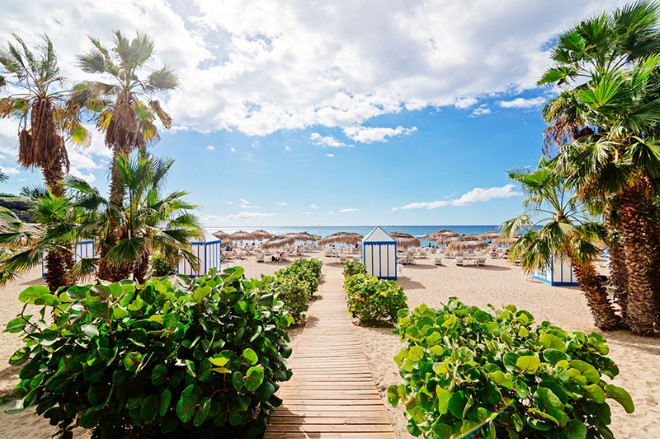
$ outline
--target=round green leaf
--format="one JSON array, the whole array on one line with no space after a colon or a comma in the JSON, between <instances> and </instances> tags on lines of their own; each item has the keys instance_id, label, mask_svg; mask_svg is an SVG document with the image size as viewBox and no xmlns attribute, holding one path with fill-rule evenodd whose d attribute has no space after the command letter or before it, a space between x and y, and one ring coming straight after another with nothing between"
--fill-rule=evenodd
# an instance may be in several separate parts
<instances>
[{"instance_id":1,"label":"round green leaf","mask_svg":"<svg viewBox=\"0 0 660 439\"><path fill-rule=\"evenodd\" d=\"M605 390L607 398L611 398L618 402L625 410L629 414L635 412L634 403L629 393L624 389L620 387L613 385L609 384L605 386Z\"/></svg>"},{"instance_id":2,"label":"round green leaf","mask_svg":"<svg viewBox=\"0 0 660 439\"><path fill-rule=\"evenodd\" d=\"M186 423L190 422L193 418L197 409L197 405L199 404L202 393L201 388L195 384L191 384L182 392L181 397L177 403L176 412L181 422Z\"/></svg>"},{"instance_id":3,"label":"round green leaf","mask_svg":"<svg viewBox=\"0 0 660 439\"><path fill-rule=\"evenodd\" d=\"M148 424L154 421L159 411L160 401L158 395L152 394L144 399L141 406L140 414L144 421Z\"/></svg>"},{"instance_id":4,"label":"round green leaf","mask_svg":"<svg viewBox=\"0 0 660 439\"><path fill-rule=\"evenodd\" d=\"M166 414L169 408L172 396L171 391L167 388L165 388L161 393L160 397L159 408L159 414L162 418Z\"/></svg>"},{"instance_id":5,"label":"round green leaf","mask_svg":"<svg viewBox=\"0 0 660 439\"><path fill-rule=\"evenodd\" d=\"M258 361L258 357L256 353L250 348L248 348L243 351L243 357L250 366L255 365Z\"/></svg>"},{"instance_id":6,"label":"round green leaf","mask_svg":"<svg viewBox=\"0 0 660 439\"><path fill-rule=\"evenodd\" d=\"M249 369L248 370L245 377L245 387L248 391L253 392L262 384L264 377L264 368L260 365L258 366L254 366Z\"/></svg>"},{"instance_id":7,"label":"round green leaf","mask_svg":"<svg viewBox=\"0 0 660 439\"><path fill-rule=\"evenodd\" d=\"M193 424L197 427L201 426L206 420L209 414L211 406L211 398L205 396L201 401L199 408L197 411L193 421Z\"/></svg>"},{"instance_id":8,"label":"round green leaf","mask_svg":"<svg viewBox=\"0 0 660 439\"><path fill-rule=\"evenodd\" d=\"M131 352L127 354L123 361L125 369L130 372L134 372L140 364L142 360L142 354L135 352Z\"/></svg>"},{"instance_id":9,"label":"round green leaf","mask_svg":"<svg viewBox=\"0 0 660 439\"><path fill-rule=\"evenodd\" d=\"M166 366L162 364L158 364L153 368L151 376L151 381L154 386L159 386L165 383L167 378L167 374L168 370Z\"/></svg>"},{"instance_id":10,"label":"round green leaf","mask_svg":"<svg viewBox=\"0 0 660 439\"><path fill-rule=\"evenodd\" d=\"M535 356L520 356L516 361L516 367L524 373L529 374L535 374L540 364L540 360ZM522 314L523 316L526 314Z\"/></svg>"},{"instance_id":11,"label":"round green leaf","mask_svg":"<svg viewBox=\"0 0 660 439\"><path fill-rule=\"evenodd\" d=\"M23 303L35 304L35 300L41 298L50 293L48 287L41 285L32 285L21 292L18 297L19 301Z\"/></svg>"},{"instance_id":12,"label":"round green leaf","mask_svg":"<svg viewBox=\"0 0 660 439\"><path fill-rule=\"evenodd\" d=\"M585 439L588 431L586 426L581 422L574 419L569 421L563 429L564 434L565 434L567 439Z\"/></svg>"}]
</instances>

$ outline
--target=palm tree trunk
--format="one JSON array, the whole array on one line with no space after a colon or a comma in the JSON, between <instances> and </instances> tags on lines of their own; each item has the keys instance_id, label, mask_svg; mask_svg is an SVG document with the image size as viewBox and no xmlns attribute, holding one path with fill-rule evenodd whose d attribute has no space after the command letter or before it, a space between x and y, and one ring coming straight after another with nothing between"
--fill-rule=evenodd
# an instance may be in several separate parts
<instances>
[{"instance_id":1,"label":"palm tree trunk","mask_svg":"<svg viewBox=\"0 0 660 439\"><path fill-rule=\"evenodd\" d=\"M646 225L642 218L641 211L642 197L637 187L625 189L619 196L621 205L620 212L621 227L628 274L628 289L627 312L630 328L633 333L640 335L650 335L655 333L655 323L658 313L656 307L656 299L654 295L653 281L655 277L653 265L653 259L649 252L647 244L648 237Z\"/></svg>"},{"instance_id":2,"label":"palm tree trunk","mask_svg":"<svg viewBox=\"0 0 660 439\"><path fill-rule=\"evenodd\" d=\"M140 283L144 283L149 267L151 256L151 252L148 250L146 248L140 259L136 264L135 269L133 275L135 280L136 280Z\"/></svg>"},{"instance_id":3,"label":"palm tree trunk","mask_svg":"<svg viewBox=\"0 0 660 439\"><path fill-rule=\"evenodd\" d=\"M621 327L621 320L615 313L608 296L607 292L599 279L596 271L592 263L581 263L572 258L571 262L579 284L585 296L596 325L600 330L614 330Z\"/></svg>"},{"instance_id":4,"label":"palm tree trunk","mask_svg":"<svg viewBox=\"0 0 660 439\"><path fill-rule=\"evenodd\" d=\"M625 326L628 326L627 302L628 296L628 283L625 253L623 248L618 240L613 240L609 242L610 256L610 274L608 284L614 296L614 301L619 307L621 311L621 317Z\"/></svg>"},{"instance_id":5,"label":"palm tree trunk","mask_svg":"<svg viewBox=\"0 0 660 439\"><path fill-rule=\"evenodd\" d=\"M109 261L107 257L108 252L114 247L119 240L121 232L119 229L119 223L115 215L111 212L108 222L108 227L107 232L100 247L99 264L99 270L98 277L101 279L116 282L121 280L127 278L125 267L119 267ZM109 203L111 208L118 210L122 209L124 197L124 187L119 176L117 165L117 158L124 154L116 146L113 150L113 158L111 168L111 178Z\"/></svg>"}]
</instances>

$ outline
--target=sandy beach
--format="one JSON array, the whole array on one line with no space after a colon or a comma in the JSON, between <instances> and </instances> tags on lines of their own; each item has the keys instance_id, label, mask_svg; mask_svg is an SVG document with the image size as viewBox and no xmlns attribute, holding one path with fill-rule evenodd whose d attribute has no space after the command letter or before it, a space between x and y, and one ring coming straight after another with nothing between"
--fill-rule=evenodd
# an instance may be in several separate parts
<instances>
[{"instance_id":1,"label":"sandy beach","mask_svg":"<svg viewBox=\"0 0 660 439\"><path fill-rule=\"evenodd\" d=\"M438 306L452 296L457 296L466 303L481 306L490 303L497 306L512 303L534 314L537 321L548 320L567 329L595 331L586 303L577 287L552 287L528 280L518 267L512 266L505 261L488 259L486 267L456 267L448 259L445 266L434 266L429 259L419 259L415 265L405 266L398 282L405 289L410 308L425 303L433 308ZM617 403L611 401L612 415L612 430L617 438L660 437L660 374L660 340L633 336L626 332L605 333L610 345L610 357L618 364L621 373L614 382L629 391L637 407L634 414L628 416ZM403 438L413 437L406 432L406 421L401 410L390 408L385 397L387 386L401 381L392 359L402 346L390 328L369 328L356 326L375 381L378 386L398 437ZM30 411L15 415L0 414L0 438L27 437L38 439L50 438L55 429L44 419ZM18 382L18 367L8 366L8 359L22 344L15 334L0 333L0 392L7 392ZM18 281L1 289L4 300L0 306L0 322L3 326L20 311L21 305L16 296L27 286L39 282L40 270L33 270ZM224 266L243 265L249 278L271 273L287 264L283 262L257 263L253 256L246 260L227 262ZM310 256L320 258L324 263L323 271L325 278L342 276L340 264L313 252ZM74 437L81 438L90 437L86 431L78 431ZM301 329L293 329L292 345L295 350L295 336Z\"/></svg>"}]
</instances>

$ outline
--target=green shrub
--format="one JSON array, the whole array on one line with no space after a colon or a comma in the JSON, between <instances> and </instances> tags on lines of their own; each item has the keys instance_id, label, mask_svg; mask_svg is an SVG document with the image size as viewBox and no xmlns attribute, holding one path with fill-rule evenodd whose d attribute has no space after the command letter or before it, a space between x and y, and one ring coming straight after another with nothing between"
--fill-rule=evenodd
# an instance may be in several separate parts
<instances>
[{"instance_id":1,"label":"green shrub","mask_svg":"<svg viewBox=\"0 0 660 439\"><path fill-rule=\"evenodd\" d=\"M165 255L161 254L157 254L152 257L151 265L154 276L160 277L175 274L177 269L176 265L169 261Z\"/></svg>"},{"instance_id":2,"label":"green shrub","mask_svg":"<svg viewBox=\"0 0 660 439\"><path fill-rule=\"evenodd\" d=\"M310 284L306 281L300 280L291 276L281 276L272 280L272 291L276 294L278 299L283 303L289 314L294 320L295 324L302 324L305 319L305 314L309 307L310 293ZM264 277L265 282L270 279Z\"/></svg>"},{"instance_id":3,"label":"green shrub","mask_svg":"<svg viewBox=\"0 0 660 439\"><path fill-rule=\"evenodd\" d=\"M348 299L348 307L353 317L357 317L361 321L368 324L385 323L392 323L396 322L397 313L401 309L407 309L407 299L402 288L393 281L386 281L364 274L358 274L345 278L344 286Z\"/></svg>"},{"instance_id":4,"label":"green shrub","mask_svg":"<svg viewBox=\"0 0 660 439\"><path fill-rule=\"evenodd\" d=\"M244 278L242 267L232 267L217 275L204 276L194 280L181 278L174 284L166 279L151 279L141 286L129 281L103 285L74 286L57 296L51 295L45 287L33 286L22 292L18 298L26 304L21 314L7 324L7 332L22 333L25 345L11 357L10 364L23 366L19 374L21 381L11 393L3 397L4 407L16 412L35 405L37 412L59 427L62 437L71 437L71 428L76 424L93 430L93 438L124 437L129 434L139 437L219 437L258 437L264 429L269 412L282 401L274 395L280 381L287 381L291 375L284 360L290 355L286 328L292 321L263 281ZM42 305L38 315L26 315L27 304ZM55 321L52 325L45 322L52 311Z\"/></svg>"},{"instance_id":5,"label":"green shrub","mask_svg":"<svg viewBox=\"0 0 660 439\"><path fill-rule=\"evenodd\" d=\"M286 267L276 271L275 276L276 278L283 277L290 277L305 282L309 284L309 294L312 295L317 291L321 275L322 263L316 259L306 259L302 258L294 261Z\"/></svg>"},{"instance_id":6,"label":"green shrub","mask_svg":"<svg viewBox=\"0 0 660 439\"><path fill-rule=\"evenodd\" d=\"M474 433L477 437L534 438L611 438L608 398L617 400L630 414L635 408L627 391L604 380L603 375L612 380L619 372L615 363L607 357L608 347L605 338L598 334L564 330L545 322L535 327L533 315L510 304L502 310L485 311L473 306L466 306L452 297L446 306L437 310L422 305L411 312L402 309L396 331L409 345L394 358L405 384L390 386L387 397L393 405L405 404L409 431L416 436L439 438L466 437Z\"/></svg>"},{"instance_id":7,"label":"green shrub","mask_svg":"<svg viewBox=\"0 0 660 439\"><path fill-rule=\"evenodd\" d=\"M343 274L345 278L358 274L367 274L366 266L362 263L349 259L347 259L344 264Z\"/></svg>"}]
</instances>

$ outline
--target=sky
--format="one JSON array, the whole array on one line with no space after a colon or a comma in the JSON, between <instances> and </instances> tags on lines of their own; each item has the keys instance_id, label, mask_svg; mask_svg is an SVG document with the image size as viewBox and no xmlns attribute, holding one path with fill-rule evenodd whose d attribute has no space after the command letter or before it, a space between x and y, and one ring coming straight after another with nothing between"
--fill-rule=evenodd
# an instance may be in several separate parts
<instances>
[{"instance_id":1,"label":"sky","mask_svg":"<svg viewBox=\"0 0 660 439\"><path fill-rule=\"evenodd\" d=\"M5 47L14 31L35 48L44 32L52 39L67 89L77 81L105 79L79 70L77 56L92 48L88 36L98 37L108 49L113 45L113 29L127 34L146 33L155 41L156 53L143 71L143 76L165 64L177 72L180 82L176 90L156 96L173 118L173 129L160 129L161 140L150 148L155 155L175 158L167 189L189 191L187 199L201 206L197 213L206 226L313 225L493 225L515 216L521 211L522 191L506 177L509 169L535 166L541 156L543 124L541 113L544 103L558 92L535 84L550 63L549 55L558 34L585 17L623 5L622 1L437 0L289 1L261 0L162 0L97 2L92 0L28 1L4 0L0 22L0 46ZM11 179L0 185L0 192L18 192L22 186L43 183L39 170L24 170L17 165L17 120L3 118L0 122L0 167ZM71 174L84 178L106 193L111 152L104 144L102 134L94 131L91 145L84 150L70 146ZM0 96L16 91L11 85Z\"/></svg>"}]
</instances>

